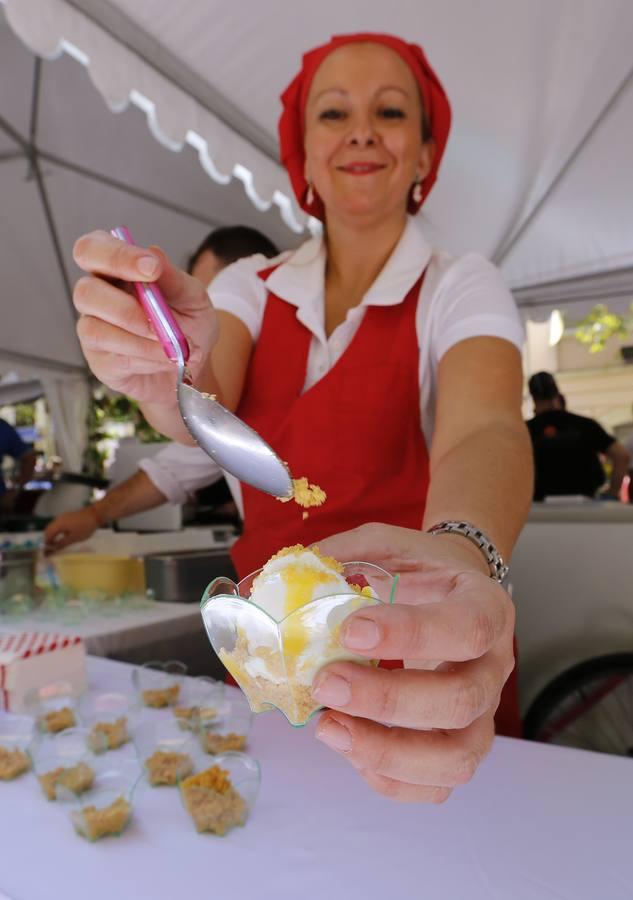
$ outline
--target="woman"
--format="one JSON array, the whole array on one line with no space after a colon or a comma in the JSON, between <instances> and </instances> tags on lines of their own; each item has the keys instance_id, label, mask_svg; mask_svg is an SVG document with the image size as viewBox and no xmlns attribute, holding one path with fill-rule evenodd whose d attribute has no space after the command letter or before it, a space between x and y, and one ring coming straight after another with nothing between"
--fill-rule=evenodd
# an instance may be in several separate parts
<instances>
[{"instance_id":1,"label":"woman","mask_svg":"<svg viewBox=\"0 0 633 900\"><path fill-rule=\"evenodd\" d=\"M401 652L390 642L379 644L386 659L408 659L405 672L359 674L360 680L385 679L418 697L423 684L453 714L435 719L462 732L461 750L469 760L481 757L492 737L492 714L512 665L510 606L502 589L479 576L489 574L491 558L453 525L432 536L418 532L449 520L475 524L507 558L525 518L531 495L531 452L521 413L520 327L512 301L493 266L474 254L455 260L430 248L408 215L418 210L435 181L449 131L450 109L441 85L419 48L386 35L352 35L335 39L305 56L302 70L284 94L280 133L282 156L301 206L324 221L324 236L278 258L268 269L245 260L226 270L213 285L213 310L192 281L172 266L161 251L127 247L98 232L80 239L75 248L77 264L94 275L79 281L75 294L81 343L94 373L106 384L137 397L153 425L178 440L188 439L175 404L174 375L136 302L105 278L158 280L192 345L191 363L197 387L215 394L264 435L297 474L306 474L328 491L328 502L303 522L292 507L242 486L236 497L243 503L245 532L234 554L239 572L245 575L283 544L313 541L369 521L386 522L384 555L402 566L436 573L425 599L444 599L459 586L462 573L482 601L442 619L436 643L410 622L399 629ZM408 671L426 658L463 661L446 674L436 695L437 673ZM436 793L389 787L386 791L405 799L442 798L451 785L425 781ZM373 712L358 713L377 722L392 721L378 696ZM448 656L450 629L463 629L464 644ZM407 726L423 727L428 718L405 717ZM410 763L420 758L419 735L414 753L404 753ZM361 540L375 540L375 530L360 529ZM415 609L421 623L432 613L421 606ZM516 717L504 730L517 732Z\"/></svg>"}]
</instances>

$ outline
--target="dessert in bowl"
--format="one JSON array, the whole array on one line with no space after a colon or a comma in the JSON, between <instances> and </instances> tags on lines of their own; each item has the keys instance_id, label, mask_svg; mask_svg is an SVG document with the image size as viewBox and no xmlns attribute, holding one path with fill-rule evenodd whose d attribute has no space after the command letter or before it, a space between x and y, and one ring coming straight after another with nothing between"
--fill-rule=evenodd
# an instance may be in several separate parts
<instances>
[{"instance_id":1,"label":"dessert in bowl","mask_svg":"<svg viewBox=\"0 0 633 900\"><path fill-rule=\"evenodd\" d=\"M194 775L190 775L179 782L180 796L184 807L189 814L198 833L205 832L223 836L234 827L244 825L254 805L260 785L260 771L258 762L242 752L230 752L215 757L213 764Z\"/></svg>"},{"instance_id":2,"label":"dessert in bowl","mask_svg":"<svg viewBox=\"0 0 633 900\"><path fill-rule=\"evenodd\" d=\"M183 680L187 672L187 666L182 662L175 660L169 660L165 662L159 661L146 662L132 671L132 683L137 693L139 703L143 706L156 709L160 709L170 706L178 706Z\"/></svg>"},{"instance_id":3,"label":"dessert in bowl","mask_svg":"<svg viewBox=\"0 0 633 900\"><path fill-rule=\"evenodd\" d=\"M126 694L112 691L105 691L94 694L88 692L81 698L79 707L82 724L89 729L89 746L93 753L103 753L109 750L116 750L128 742L130 738L128 726L132 708L131 700Z\"/></svg>"},{"instance_id":4,"label":"dessert in bowl","mask_svg":"<svg viewBox=\"0 0 633 900\"><path fill-rule=\"evenodd\" d=\"M0 711L0 781L9 781L27 772L31 767L31 760L29 749L34 739L34 723L30 717L18 715Z\"/></svg>"},{"instance_id":5,"label":"dessert in bowl","mask_svg":"<svg viewBox=\"0 0 633 900\"><path fill-rule=\"evenodd\" d=\"M281 711L293 726L304 725L321 706L311 696L311 683L321 667L334 661L348 660L369 664L367 660L347 650L339 641L340 627L347 616L363 607L393 602L396 579L380 567L364 562L341 563L319 553L318 549L297 545L282 550L270 559L264 567L236 584L226 578L215 579L207 588L201 602L201 611L206 630L214 650L245 694L254 713L276 708Z\"/></svg>"}]
</instances>

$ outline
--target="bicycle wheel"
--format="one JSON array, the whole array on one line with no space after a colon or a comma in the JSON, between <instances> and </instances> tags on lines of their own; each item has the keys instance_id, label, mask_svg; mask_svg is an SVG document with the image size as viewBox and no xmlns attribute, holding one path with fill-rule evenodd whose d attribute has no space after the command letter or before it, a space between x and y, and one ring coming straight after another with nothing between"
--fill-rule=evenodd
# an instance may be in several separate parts
<instances>
[{"instance_id":1,"label":"bicycle wheel","mask_svg":"<svg viewBox=\"0 0 633 900\"><path fill-rule=\"evenodd\" d=\"M633 652L603 656L585 661L566 670L543 689L531 706L525 719L524 734L527 739L600 752L633 757Z\"/></svg>"}]
</instances>

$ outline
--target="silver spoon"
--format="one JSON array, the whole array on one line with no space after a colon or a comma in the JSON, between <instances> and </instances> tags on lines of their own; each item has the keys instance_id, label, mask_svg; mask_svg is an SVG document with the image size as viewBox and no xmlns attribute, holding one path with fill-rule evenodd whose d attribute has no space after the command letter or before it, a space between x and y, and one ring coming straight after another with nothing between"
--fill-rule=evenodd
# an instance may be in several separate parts
<instances>
[{"instance_id":1,"label":"silver spoon","mask_svg":"<svg viewBox=\"0 0 633 900\"><path fill-rule=\"evenodd\" d=\"M293 494L293 483L288 469L268 444L249 426L209 395L194 389L187 365L189 354L188 343L169 306L155 283L133 282L137 296L155 332L168 359L175 362L178 368L177 387L178 406L185 426L201 448L225 470L240 480L264 492L280 498L291 498ZM111 235L127 243L135 245L128 229L122 226L112 229Z\"/></svg>"}]
</instances>

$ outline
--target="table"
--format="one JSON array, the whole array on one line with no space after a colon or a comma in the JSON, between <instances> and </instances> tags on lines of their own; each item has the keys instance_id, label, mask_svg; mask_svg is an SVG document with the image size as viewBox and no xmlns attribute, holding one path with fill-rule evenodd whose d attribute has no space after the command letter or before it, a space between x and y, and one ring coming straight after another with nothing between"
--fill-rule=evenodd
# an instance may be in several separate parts
<instances>
[{"instance_id":1,"label":"table","mask_svg":"<svg viewBox=\"0 0 633 900\"><path fill-rule=\"evenodd\" d=\"M52 631L59 634L80 635L84 640L87 652L96 656L105 656L122 653L164 639L174 639L203 632L203 625L198 604L162 603L155 602L140 609L130 609L115 615L95 613L76 623L64 624L57 618L46 619L37 615L20 617L14 620L0 620L0 633L7 633L29 631Z\"/></svg>"},{"instance_id":2,"label":"table","mask_svg":"<svg viewBox=\"0 0 633 900\"><path fill-rule=\"evenodd\" d=\"M631 900L633 896L633 760L500 738L471 783L457 790L446 804L439 806L399 805L373 794L344 760L314 740L314 724L293 730L279 713L255 716L249 751L262 763L262 786L259 800L247 825L223 838L196 834L172 789L148 789L140 793L134 820L122 837L91 845L75 835L62 807L43 801L32 775L0 787L0 891L10 900L87 900L176 900L203 900L220 896L236 900L372 900L398 898L432 898L436 900ZM129 684L131 666L102 659L89 659L90 686L121 688Z\"/></svg>"}]
</instances>

